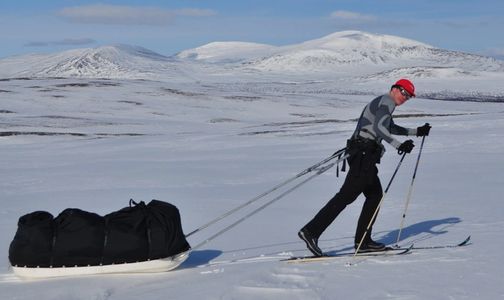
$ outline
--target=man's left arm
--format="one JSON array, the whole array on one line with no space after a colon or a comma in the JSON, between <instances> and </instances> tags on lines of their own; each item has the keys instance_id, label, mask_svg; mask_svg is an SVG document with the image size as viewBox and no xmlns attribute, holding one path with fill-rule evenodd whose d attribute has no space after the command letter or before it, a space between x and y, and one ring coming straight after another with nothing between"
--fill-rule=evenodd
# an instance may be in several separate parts
<instances>
[{"instance_id":1,"label":"man's left arm","mask_svg":"<svg viewBox=\"0 0 504 300\"><path fill-rule=\"evenodd\" d=\"M395 124L392 118L391 117L390 131L392 134L397 135L409 136L416 135L417 133L417 129L415 128L406 128Z\"/></svg>"}]
</instances>

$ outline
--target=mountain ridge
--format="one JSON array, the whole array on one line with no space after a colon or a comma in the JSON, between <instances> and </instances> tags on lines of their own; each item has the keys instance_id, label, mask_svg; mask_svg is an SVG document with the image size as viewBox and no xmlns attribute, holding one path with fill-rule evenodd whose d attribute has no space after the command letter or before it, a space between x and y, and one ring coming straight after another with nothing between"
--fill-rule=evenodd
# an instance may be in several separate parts
<instances>
[{"instance_id":1,"label":"mountain ridge","mask_svg":"<svg viewBox=\"0 0 504 300\"><path fill-rule=\"evenodd\" d=\"M371 76L375 74L389 74L416 77L428 77L433 78L447 76L476 76L478 72L504 72L504 62L489 57L438 48L424 43L396 36L375 34L359 31L339 31L323 37L291 45L281 46L244 42L214 42L195 48L185 50L171 56L166 56L142 47L119 44L92 48L76 49L50 54L34 54L0 59L0 77L82 77L163 79L170 78L190 78L226 74L234 76L233 72L240 74L275 73L300 75L322 73L328 76Z\"/></svg>"},{"instance_id":2,"label":"mountain ridge","mask_svg":"<svg viewBox=\"0 0 504 300\"><path fill-rule=\"evenodd\" d=\"M91 48L73 49L56 53L46 54L32 54L21 56L17 56L0 60L0 66L3 72L8 74L12 77L20 76L41 77L76 77L133 78L153 75L152 67L165 66L162 69L170 68L175 69L174 63L173 59L142 47L122 44L115 44Z\"/></svg>"}]
</instances>

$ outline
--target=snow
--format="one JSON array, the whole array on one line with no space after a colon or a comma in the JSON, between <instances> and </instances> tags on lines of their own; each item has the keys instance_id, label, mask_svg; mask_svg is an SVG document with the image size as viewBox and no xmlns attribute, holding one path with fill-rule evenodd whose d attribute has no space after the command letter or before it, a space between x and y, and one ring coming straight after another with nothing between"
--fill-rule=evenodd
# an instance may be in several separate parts
<instances>
[{"instance_id":1,"label":"snow","mask_svg":"<svg viewBox=\"0 0 504 300\"><path fill-rule=\"evenodd\" d=\"M338 191L344 177L336 178L334 168L319 176L279 201L193 252L179 268L167 273L92 276L45 280L21 280L13 275L8 262L8 246L14 235L19 217L34 210L46 210L56 215L68 206L105 214L127 205L130 198L147 201L154 199L168 201L179 208L186 233L269 189L342 148L355 127L355 121L365 104L375 96L387 91L394 78L373 77L363 81L364 74L356 70L346 78L324 76L308 72L304 76L246 71L240 68L174 61L183 77L163 78L153 74L153 81L138 77L142 63L132 63L122 76L94 76L62 78L31 77L3 79L0 83L1 148L0 215L0 257L0 287L3 299L220 299L497 299L504 298L504 273L501 261L502 211L504 112L500 71L478 71L474 77L445 76L415 79L419 96L395 110L395 122L408 128L430 123L433 127L426 140L400 244L424 246L458 243L471 234L472 244L463 248L413 251L409 255L381 258L368 258L351 267L345 265L349 259L299 265L279 261L289 256L310 254L295 233ZM413 137L417 147L405 160L385 199L374 229L374 239L389 244L395 243L420 141ZM353 249L353 237L362 202L362 196L341 214L321 237L320 246L326 251L347 251ZM280 191L218 224L189 237L189 242L194 246L277 195ZM389 145L379 168L382 185L386 185L400 159ZM480 102L434 100L424 97L428 92L452 100L471 95ZM29 59L17 57L18 63Z\"/></svg>"}]
</instances>

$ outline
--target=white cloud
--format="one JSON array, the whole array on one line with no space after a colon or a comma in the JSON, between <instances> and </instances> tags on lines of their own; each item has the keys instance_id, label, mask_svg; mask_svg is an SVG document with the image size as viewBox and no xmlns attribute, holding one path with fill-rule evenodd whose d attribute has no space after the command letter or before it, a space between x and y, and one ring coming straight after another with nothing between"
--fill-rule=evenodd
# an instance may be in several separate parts
<instances>
[{"instance_id":1,"label":"white cloud","mask_svg":"<svg viewBox=\"0 0 504 300\"><path fill-rule=\"evenodd\" d=\"M500 59L504 59L504 48L491 48L484 50L480 51L480 54L483 55L492 57Z\"/></svg>"},{"instance_id":2,"label":"white cloud","mask_svg":"<svg viewBox=\"0 0 504 300\"><path fill-rule=\"evenodd\" d=\"M176 16L185 16L198 17L215 15L216 11L205 9L191 9L169 10L156 7L145 7L110 5L100 4L95 5L79 6L65 8L59 11L58 15L70 21L80 23L107 24L130 25L144 25L161 26L169 24L173 22Z\"/></svg>"},{"instance_id":3,"label":"white cloud","mask_svg":"<svg viewBox=\"0 0 504 300\"><path fill-rule=\"evenodd\" d=\"M65 38L67 39L52 41L33 41L28 43L23 46L28 47L38 47L57 46L68 46L85 45L95 43L96 41L92 39L88 38Z\"/></svg>"},{"instance_id":4,"label":"white cloud","mask_svg":"<svg viewBox=\"0 0 504 300\"><path fill-rule=\"evenodd\" d=\"M199 17L212 16L218 14L213 10L207 9L203 9L185 8L187 9L182 9L176 10L174 11L176 15L184 16Z\"/></svg>"},{"instance_id":5,"label":"white cloud","mask_svg":"<svg viewBox=\"0 0 504 300\"><path fill-rule=\"evenodd\" d=\"M371 21L376 20L376 17L375 17L371 15L367 15L359 13L348 11L342 10L338 10L331 13L330 17L333 19L343 20L348 21Z\"/></svg>"}]
</instances>

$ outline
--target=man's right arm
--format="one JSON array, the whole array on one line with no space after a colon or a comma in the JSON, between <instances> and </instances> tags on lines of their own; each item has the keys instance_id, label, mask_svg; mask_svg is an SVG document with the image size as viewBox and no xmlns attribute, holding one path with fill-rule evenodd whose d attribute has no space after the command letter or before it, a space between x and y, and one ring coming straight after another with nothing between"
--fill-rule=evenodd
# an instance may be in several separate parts
<instances>
[{"instance_id":1,"label":"man's right arm","mask_svg":"<svg viewBox=\"0 0 504 300\"><path fill-rule=\"evenodd\" d=\"M398 149L401 144L399 141L394 138L389 130L392 120L390 108L386 105L380 105L376 113L375 123L373 124L373 128L377 135L395 148Z\"/></svg>"}]
</instances>

